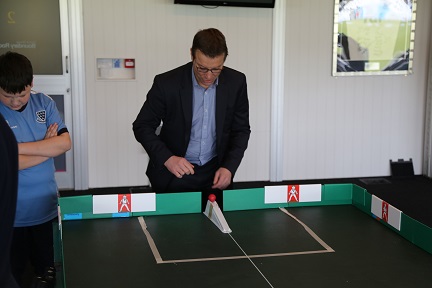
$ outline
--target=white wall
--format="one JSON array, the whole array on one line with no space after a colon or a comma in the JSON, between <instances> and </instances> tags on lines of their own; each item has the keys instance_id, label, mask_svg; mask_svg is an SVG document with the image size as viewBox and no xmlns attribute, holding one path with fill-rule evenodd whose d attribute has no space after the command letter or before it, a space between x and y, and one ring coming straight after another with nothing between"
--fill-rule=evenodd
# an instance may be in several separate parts
<instances>
[{"instance_id":1,"label":"white wall","mask_svg":"<svg viewBox=\"0 0 432 288\"><path fill-rule=\"evenodd\" d=\"M425 116L425 108L431 28L431 1L419 0L417 6L417 16L414 55L414 70L411 76L371 76L331 77L332 46L333 0L307 1L287 1L287 19L285 100L284 153L284 179L308 179L380 176L390 175L390 160L413 158L415 174L422 174L423 140Z\"/></svg>"},{"instance_id":2,"label":"white wall","mask_svg":"<svg viewBox=\"0 0 432 288\"><path fill-rule=\"evenodd\" d=\"M135 140L132 131L132 124L151 85L154 75L190 61L189 49L194 35L201 28L216 27L226 35L229 51L226 65L244 72L247 76L250 101L250 112L252 133L249 147L236 176L236 181L270 180L270 162L271 78L273 9L222 7L214 9L188 5L174 5L172 0L82 0L84 39L88 142L89 188L148 185L145 170L148 160L144 150ZM427 73L427 63L431 33L431 17L432 3L428 0L418 0L414 68L414 74L410 76L393 76L331 77L333 21L333 0L308 0L296 1L286 0L286 28L285 85L283 138L283 179L311 179L389 175L389 159L413 158L416 174L421 174ZM118 81L96 81L96 58L136 58L136 80Z\"/></svg>"},{"instance_id":3,"label":"white wall","mask_svg":"<svg viewBox=\"0 0 432 288\"><path fill-rule=\"evenodd\" d=\"M148 161L146 153L134 137L132 131L132 123L143 103L155 75L190 61L190 49L193 36L199 29L213 27L220 29L225 35L228 43L229 54L226 65L243 72L247 74L250 103L251 124L253 132L250 147L237 175L237 179L248 180L269 179L269 132L271 65L272 9L222 7L215 9L207 9L200 6L182 5L174 5L172 0L126 0L122 1L108 0L83 0L88 119L89 157L89 187L137 186L149 184L144 172ZM96 80L96 58L136 58L136 81L104 81Z\"/></svg>"}]
</instances>

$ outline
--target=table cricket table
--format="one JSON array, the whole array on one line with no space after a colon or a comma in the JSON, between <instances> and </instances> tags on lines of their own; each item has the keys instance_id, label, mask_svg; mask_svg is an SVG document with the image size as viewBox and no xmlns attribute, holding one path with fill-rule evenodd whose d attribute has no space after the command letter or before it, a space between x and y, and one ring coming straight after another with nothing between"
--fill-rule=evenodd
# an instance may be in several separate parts
<instances>
[{"instance_id":1,"label":"table cricket table","mask_svg":"<svg viewBox=\"0 0 432 288\"><path fill-rule=\"evenodd\" d=\"M133 215L127 217L102 218L61 221L62 273L64 277L58 281L58 286L70 288L103 287L154 287L220 288L266 287L431 287L432 254L404 238L394 229L390 229L354 205L297 205L279 208L274 205L265 209L234 210L229 204L230 197L224 196L224 207L229 208L222 213L232 232L226 234L205 215L199 211L195 213L148 215ZM323 194L323 200L335 204ZM256 192L239 190L240 194Z\"/></svg>"}]
</instances>

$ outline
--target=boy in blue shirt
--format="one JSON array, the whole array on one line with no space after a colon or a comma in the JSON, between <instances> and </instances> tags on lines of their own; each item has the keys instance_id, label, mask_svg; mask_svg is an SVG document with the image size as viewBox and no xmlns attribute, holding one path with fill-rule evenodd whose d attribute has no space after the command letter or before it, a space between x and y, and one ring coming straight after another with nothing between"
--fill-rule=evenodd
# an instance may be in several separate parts
<instances>
[{"instance_id":1,"label":"boy in blue shirt","mask_svg":"<svg viewBox=\"0 0 432 288\"><path fill-rule=\"evenodd\" d=\"M42 93L37 93L31 90L33 85L33 71L31 63L25 56L12 52L8 52L0 56L0 111L15 135L18 145L19 174L18 181L18 193L11 252L12 273L19 284L22 284L22 278L29 260L34 270L36 277L35 281L49 281L54 275L54 262L52 222L57 216L57 205L58 191L55 176L55 170L53 157L63 154L71 148L71 141L69 133L62 119L54 101L48 96ZM54 282L46 284L53 286Z\"/></svg>"}]
</instances>

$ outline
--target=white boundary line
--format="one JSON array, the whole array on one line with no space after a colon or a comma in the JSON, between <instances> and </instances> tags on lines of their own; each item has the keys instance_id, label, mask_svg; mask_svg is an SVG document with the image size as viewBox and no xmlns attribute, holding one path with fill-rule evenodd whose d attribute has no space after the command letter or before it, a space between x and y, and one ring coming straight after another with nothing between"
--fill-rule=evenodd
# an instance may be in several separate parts
<instances>
[{"instance_id":1,"label":"white boundary line","mask_svg":"<svg viewBox=\"0 0 432 288\"><path fill-rule=\"evenodd\" d=\"M291 217L304 227L304 228L319 244L325 248L325 250L318 250L295 252L280 253L268 254L263 254L239 256L214 257L210 258L197 258L187 259L167 260L163 260L161 256L151 235L147 229L147 226L143 217L141 216L137 218L147 239L157 264L177 263L200 262L213 261L228 260L243 259L254 258L277 257L297 255L318 254L323 253L327 253L336 252L319 237L305 224L291 214L284 208L279 208L281 211ZM238 245L236 241L231 237L237 245Z\"/></svg>"},{"instance_id":2,"label":"white boundary line","mask_svg":"<svg viewBox=\"0 0 432 288\"><path fill-rule=\"evenodd\" d=\"M142 216L138 217L138 220L146 237L154 256L157 263L163 263L163 261L158 250L154 241L151 235L147 229L147 226Z\"/></svg>"},{"instance_id":3,"label":"white boundary line","mask_svg":"<svg viewBox=\"0 0 432 288\"><path fill-rule=\"evenodd\" d=\"M265 276L261 271L255 264L251 259L241 247L233 237L230 233L229 235L234 242L247 258L249 261L255 268L260 274L263 278L270 286L270 287L274 288L274 287Z\"/></svg>"},{"instance_id":4,"label":"white boundary line","mask_svg":"<svg viewBox=\"0 0 432 288\"><path fill-rule=\"evenodd\" d=\"M305 224L298 219L284 208L279 208L280 210L291 217L303 226L306 231L319 243L325 248L327 252L336 252L320 238Z\"/></svg>"}]
</instances>

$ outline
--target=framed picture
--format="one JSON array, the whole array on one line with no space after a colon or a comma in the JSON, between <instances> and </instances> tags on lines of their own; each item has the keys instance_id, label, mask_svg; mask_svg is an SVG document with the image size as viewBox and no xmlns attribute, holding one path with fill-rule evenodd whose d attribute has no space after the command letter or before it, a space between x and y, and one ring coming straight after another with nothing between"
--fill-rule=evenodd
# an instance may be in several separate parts
<instances>
[{"instance_id":1,"label":"framed picture","mask_svg":"<svg viewBox=\"0 0 432 288\"><path fill-rule=\"evenodd\" d=\"M406 75L412 73L414 45L414 37L416 14L416 0L335 0L334 14L333 59L332 76L384 75Z\"/></svg>"}]
</instances>

